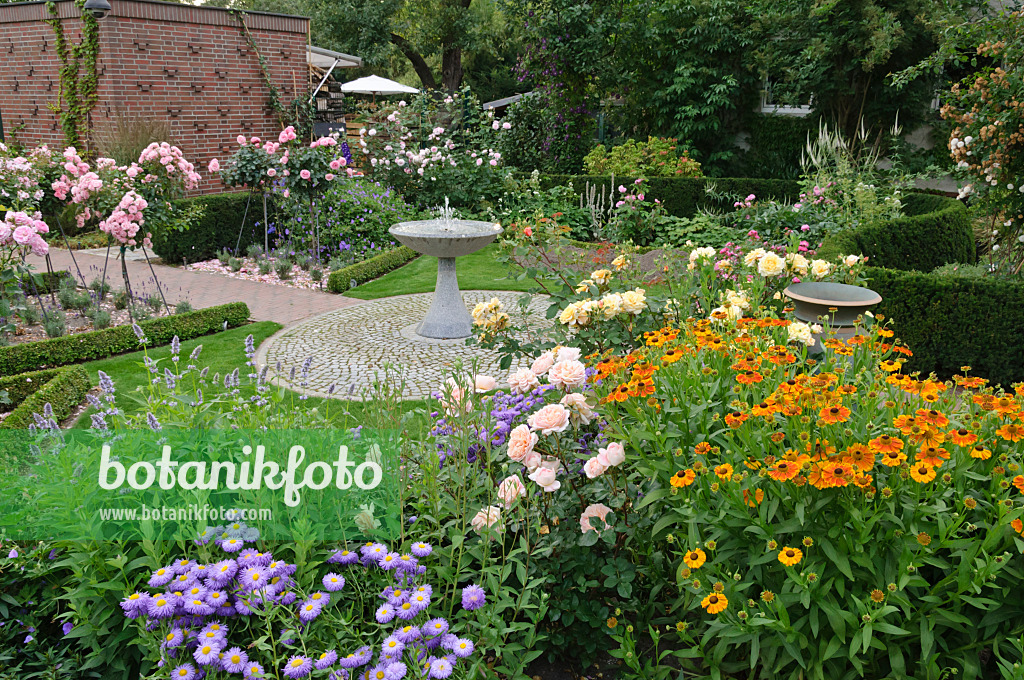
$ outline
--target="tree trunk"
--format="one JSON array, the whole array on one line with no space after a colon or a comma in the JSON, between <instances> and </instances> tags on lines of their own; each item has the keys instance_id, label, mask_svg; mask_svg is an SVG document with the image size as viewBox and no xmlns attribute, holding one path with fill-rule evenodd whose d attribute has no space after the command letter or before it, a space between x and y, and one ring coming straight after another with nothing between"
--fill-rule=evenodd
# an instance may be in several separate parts
<instances>
[{"instance_id":1,"label":"tree trunk","mask_svg":"<svg viewBox=\"0 0 1024 680\"><path fill-rule=\"evenodd\" d=\"M461 85L463 76L462 57L462 50L458 47L450 47L442 54L442 84L445 90L452 94L458 90Z\"/></svg>"},{"instance_id":2,"label":"tree trunk","mask_svg":"<svg viewBox=\"0 0 1024 680\"><path fill-rule=\"evenodd\" d=\"M411 63L422 84L425 89L436 89L437 85L434 76L424 58L415 50L410 42L402 36L392 33L390 39L391 41Z\"/></svg>"}]
</instances>

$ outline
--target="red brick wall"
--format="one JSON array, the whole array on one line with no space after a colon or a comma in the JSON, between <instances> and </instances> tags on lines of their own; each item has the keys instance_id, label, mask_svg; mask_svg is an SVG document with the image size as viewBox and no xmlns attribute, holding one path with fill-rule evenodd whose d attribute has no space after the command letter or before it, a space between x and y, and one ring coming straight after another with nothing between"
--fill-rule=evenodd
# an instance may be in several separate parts
<instances>
[{"instance_id":1,"label":"red brick wall","mask_svg":"<svg viewBox=\"0 0 1024 680\"><path fill-rule=\"evenodd\" d=\"M110 130L117 112L170 122L171 138L204 175L203 192L223 190L221 185L206 178L206 166L212 157L225 158L236 145L234 139L239 133L274 139L281 127L270 104L256 53L251 49L237 18L228 11L145 0L111 0L112 14L99 24L100 43L98 100L90 121L94 131ZM50 17L42 1L15 5L0 5L0 109L5 133L30 146L42 143L61 148L64 142L58 116L48 108L58 101L59 80L54 31L41 20ZM305 52L309 27L308 18L263 14L246 14L246 24L265 61L283 104L308 91L308 71ZM79 12L70 0L56 2L67 40L78 42L80 30Z\"/></svg>"}]
</instances>

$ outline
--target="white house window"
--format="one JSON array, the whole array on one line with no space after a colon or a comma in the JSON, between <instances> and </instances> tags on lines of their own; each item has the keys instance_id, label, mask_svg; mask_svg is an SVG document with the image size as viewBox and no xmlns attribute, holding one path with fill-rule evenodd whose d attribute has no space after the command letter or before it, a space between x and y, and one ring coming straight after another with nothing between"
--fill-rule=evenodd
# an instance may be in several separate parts
<instances>
[{"instance_id":1,"label":"white house window","mask_svg":"<svg viewBox=\"0 0 1024 680\"><path fill-rule=\"evenodd\" d=\"M803 117L808 115L813 111L810 100L807 104L795 106L783 105L775 103L772 91L772 82L765 78L761 92L761 100L759 112L763 114L772 114L799 117Z\"/></svg>"}]
</instances>

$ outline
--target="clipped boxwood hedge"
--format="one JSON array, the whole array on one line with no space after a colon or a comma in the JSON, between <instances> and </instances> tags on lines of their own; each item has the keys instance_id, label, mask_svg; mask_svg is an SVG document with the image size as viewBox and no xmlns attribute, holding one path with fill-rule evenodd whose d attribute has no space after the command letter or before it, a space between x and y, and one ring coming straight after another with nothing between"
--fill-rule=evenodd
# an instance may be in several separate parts
<instances>
[{"instance_id":1,"label":"clipped boxwood hedge","mask_svg":"<svg viewBox=\"0 0 1024 680\"><path fill-rule=\"evenodd\" d=\"M91 386L87 371L79 365L65 368L36 371L0 378L0 390L7 390L11 403L2 405L2 411L10 411L9 415L0 423L0 429L25 429L35 422L32 414L42 414L45 406L49 402L53 411L53 417L58 423L68 418L83 401Z\"/></svg>"},{"instance_id":2,"label":"clipped boxwood hedge","mask_svg":"<svg viewBox=\"0 0 1024 680\"><path fill-rule=\"evenodd\" d=\"M861 254L867 256L871 266L908 270L912 269L927 272L948 263L973 263L977 262L973 231L969 215L960 201L948 197L922 193L910 193L905 198L905 217L879 224L846 231L829 236L818 250L818 256L829 260L843 254Z\"/></svg>"},{"instance_id":3,"label":"clipped boxwood hedge","mask_svg":"<svg viewBox=\"0 0 1024 680\"><path fill-rule=\"evenodd\" d=\"M973 373L1007 387L1024 379L1024 283L988 278L970 278L885 268L868 268L869 286L881 295L883 302L874 310L891 318L896 335L910 347L914 354L906 368L947 377L960 372L961 366L970 365Z\"/></svg>"},{"instance_id":4,"label":"clipped boxwood hedge","mask_svg":"<svg viewBox=\"0 0 1024 680\"><path fill-rule=\"evenodd\" d=\"M420 254L405 246L401 246L333 272L328 276L327 291L334 293L343 293L352 287L351 282L355 281L358 285L377 278L402 266L419 256Z\"/></svg>"},{"instance_id":5,"label":"clipped boxwood hedge","mask_svg":"<svg viewBox=\"0 0 1024 680\"><path fill-rule=\"evenodd\" d=\"M140 346L130 324L106 329L0 348L0 376L10 376L43 368L50 368L110 357L114 355L137 350ZM226 323L228 327L237 327L248 322L249 310L245 303L236 302L187 313L143 321L139 324L149 341L149 346L166 345L176 335L183 341L221 330Z\"/></svg>"},{"instance_id":6,"label":"clipped boxwood hedge","mask_svg":"<svg viewBox=\"0 0 1024 680\"><path fill-rule=\"evenodd\" d=\"M843 254L861 254L869 256L868 285L884 299L874 311L892 319L894 332L914 353L906 368L947 378L968 364L976 374L1007 386L1024 378L1024 283L990 278L970 278L930 273L946 263L975 263L977 259L971 224L967 211L957 199L916 192L905 197L908 216L879 225L828 236L817 254L827 259Z\"/></svg>"},{"instance_id":7,"label":"clipped boxwood hedge","mask_svg":"<svg viewBox=\"0 0 1024 680\"><path fill-rule=\"evenodd\" d=\"M646 179L644 184L646 198L661 200L669 214L679 217L693 217L701 208L731 208L731 202L712 199L707 193L708 186L713 184L717 193L729 196L754 194L758 199L793 200L799 198L800 184L796 180L751 178L683 178L670 177ZM587 183L611 186L612 177L577 175L541 175L539 179L541 188L545 189L555 186L572 184L574 191L581 196ZM615 176L614 187L632 184L636 178Z\"/></svg>"},{"instance_id":8,"label":"clipped boxwood hedge","mask_svg":"<svg viewBox=\"0 0 1024 680\"><path fill-rule=\"evenodd\" d=\"M249 192L236 192L205 195L176 200L176 207L183 209L194 203L201 203L205 208L202 219L185 232L171 231L158 231L153 234L153 251L166 262L173 263L194 262L214 258L218 251L226 247L234 250L241 232L240 248L243 252L253 242L262 245L264 241L262 199L254 195L246 210ZM268 217L272 223L276 219L268 202Z\"/></svg>"}]
</instances>

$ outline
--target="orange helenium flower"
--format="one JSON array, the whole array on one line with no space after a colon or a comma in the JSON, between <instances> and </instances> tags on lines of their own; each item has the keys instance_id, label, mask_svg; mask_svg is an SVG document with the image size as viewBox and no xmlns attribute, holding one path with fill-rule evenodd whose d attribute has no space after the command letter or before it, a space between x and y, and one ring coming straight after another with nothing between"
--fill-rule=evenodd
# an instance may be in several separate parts
<instances>
[{"instance_id":1,"label":"orange helenium flower","mask_svg":"<svg viewBox=\"0 0 1024 680\"><path fill-rule=\"evenodd\" d=\"M797 548L785 547L778 553L778 560L783 564L787 566L793 566L797 564L802 560L803 554L801 550Z\"/></svg>"}]
</instances>

